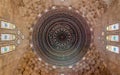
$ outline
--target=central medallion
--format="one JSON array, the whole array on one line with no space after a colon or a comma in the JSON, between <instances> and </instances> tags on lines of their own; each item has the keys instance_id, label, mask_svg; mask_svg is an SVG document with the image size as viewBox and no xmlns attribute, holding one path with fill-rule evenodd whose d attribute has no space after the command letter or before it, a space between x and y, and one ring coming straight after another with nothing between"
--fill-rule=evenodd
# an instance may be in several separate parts
<instances>
[{"instance_id":1,"label":"central medallion","mask_svg":"<svg viewBox=\"0 0 120 75\"><path fill-rule=\"evenodd\" d=\"M61 66L65 66L72 65L81 60L82 58L86 53L87 52L91 42L91 34L89 26L84 18L78 13L73 10L71 10L64 8L59 8L55 9L52 9L47 12L43 14L42 15L39 19L36 24L33 28L32 40L33 46L34 51L36 52L38 56L48 63L54 65Z\"/></svg>"}]
</instances>

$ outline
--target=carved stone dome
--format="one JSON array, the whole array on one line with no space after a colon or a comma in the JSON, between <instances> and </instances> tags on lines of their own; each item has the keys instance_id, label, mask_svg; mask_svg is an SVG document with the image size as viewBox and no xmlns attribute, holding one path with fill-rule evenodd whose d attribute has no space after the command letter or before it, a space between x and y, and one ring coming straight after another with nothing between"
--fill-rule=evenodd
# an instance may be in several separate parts
<instances>
[{"instance_id":1,"label":"carved stone dome","mask_svg":"<svg viewBox=\"0 0 120 75\"><path fill-rule=\"evenodd\" d=\"M59 66L65 66L72 65L80 60L86 53L90 45L91 41L91 34L89 26L83 17L74 10L75 9L70 10L66 8L55 8L57 9L52 9L47 12L43 14L42 15L37 22L33 29L32 42L33 42L34 50L38 55L38 56L44 60L48 63Z\"/></svg>"}]
</instances>

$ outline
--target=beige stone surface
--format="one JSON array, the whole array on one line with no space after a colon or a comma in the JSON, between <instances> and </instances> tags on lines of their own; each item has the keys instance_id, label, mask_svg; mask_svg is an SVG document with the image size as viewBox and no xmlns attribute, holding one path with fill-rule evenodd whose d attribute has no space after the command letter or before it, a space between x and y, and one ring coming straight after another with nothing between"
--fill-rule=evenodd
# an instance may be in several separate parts
<instances>
[{"instance_id":1,"label":"beige stone surface","mask_svg":"<svg viewBox=\"0 0 120 75\"><path fill-rule=\"evenodd\" d=\"M110 52L106 50L105 51L105 46L111 44L111 45L115 45L119 47L120 47L119 42L118 43L112 42L108 42L104 40L106 39L105 38L106 35L118 34L119 36L119 31L111 32L106 32L105 30L105 27L112 24L119 23L120 23L120 19L119 16L120 18L119 11L120 13L119 4L120 4L119 1L117 1L112 5L113 6L109 8L105 14L103 14L98 22L98 25L102 27L100 29L96 31L96 33L98 36L98 37L102 37L101 40L100 40L97 42L95 43L98 44L97 46L99 50L100 50L102 54L101 54L105 61L106 61L107 67L112 71L110 72L114 75L120 75L120 70L119 72L120 68L119 69L120 63L119 65L120 61L120 57L119 59L120 55L120 54L116 54L112 52ZM103 36L101 36L101 34L102 32L105 32L105 35L105 36ZM98 39L96 36L96 42ZM104 41L104 44L101 42ZM101 32L98 34L97 32ZM99 44L100 43L102 44Z\"/></svg>"},{"instance_id":2,"label":"beige stone surface","mask_svg":"<svg viewBox=\"0 0 120 75\"><path fill-rule=\"evenodd\" d=\"M94 52L89 54L93 60L94 61L88 60L87 59L88 64L85 64L85 66L81 65L86 68L81 69L81 67L82 66L77 66L77 71L69 70L66 71L65 74L75 75L110 75L108 70L107 68L109 68L110 72L114 75L120 75L120 71L119 73L120 67L120 55L117 55L113 53L109 52L105 50L105 45L107 44L102 44L103 42L97 38L99 37L103 38L103 36L101 36L102 31L104 31L104 26L110 24L114 23L119 22L120 18L119 17L120 7L119 9L120 4L119 0L116 0L112 2L105 0L109 3L106 3L102 0L63 0L65 1L59 0L0 0L0 20L7 20L7 21L15 24L17 28L16 30L12 31L8 31L0 29L0 33L6 32L18 34L16 33L20 30L21 34L17 36L19 37L17 38L21 40L21 44L16 46L17 47L15 51L2 55L0 55L0 75L45 75L59 75L59 71L52 69L48 66L49 67L44 66L44 62L39 62L37 58L33 52L32 51L29 45L30 45L30 39L31 35L30 34L30 30L29 30L37 19L36 19L39 13L43 13L45 9L49 9L51 7L56 5L59 6L64 6L68 7L71 6L76 9L80 11L82 16L85 17L89 24L90 23L94 29L94 40L93 44L95 45L95 49L101 52L101 54L97 53L94 54ZM12 43L12 44L16 44L16 41L12 41L14 42L10 42L4 43L5 42L0 42L0 46ZM24 35L25 39L21 39L21 35ZM102 61L103 59L104 61L104 62Z\"/></svg>"}]
</instances>

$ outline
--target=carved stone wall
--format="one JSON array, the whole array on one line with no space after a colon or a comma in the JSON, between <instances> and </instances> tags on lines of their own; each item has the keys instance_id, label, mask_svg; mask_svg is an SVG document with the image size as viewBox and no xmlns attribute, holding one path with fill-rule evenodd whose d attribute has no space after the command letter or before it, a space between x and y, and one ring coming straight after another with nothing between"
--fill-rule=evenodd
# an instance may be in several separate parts
<instances>
[{"instance_id":1,"label":"carved stone wall","mask_svg":"<svg viewBox=\"0 0 120 75\"><path fill-rule=\"evenodd\" d=\"M99 54L100 49L96 47L101 43L95 41L98 40L99 34L101 31L99 31L99 27L101 27L101 24L109 24L107 23L101 23L101 16L104 14L112 9L114 9L113 12L117 10L119 8L120 2L118 2L118 4L116 7L112 8L110 6L110 4L105 3L104 0L62 0L0 0L0 19L5 19L9 21L10 22L15 23L18 28L25 36L25 38L21 45L18 47L16 51L4 55L0 55L0 75L42 75L57 75L61 73L57 68L57 70L47 66L47 64L40 62L29 46L30 44L29 39L30 41L30 29L33 25L36 20L36 18L41 12L41 14L47 9L49 10L50 7L55 6L64 6L69 7L69 6L74 8L81 12L82 16L86 18L87 22L91 24L95 33L94 37L95 36L98 35L98 37L94 38L95 42L93 42L94 46L94 48L89 52L88 53L88 57L83 60L81 64L78 64L78 66L72 69L68 69L64 74L73 75L110 75L109 72L110 72L106 67L111 65L114 67L109 70L117 71L117 65L112 64L113 61L114 61L119 64L116 60L113 60L110 64L106 65L103 60L104 56L103 58L101 58L102 54ZM107 18L115 17L114 16L114 14L118 13L118 12L112 14L113 16ZM118 60L118 56L115 55L117 58ZM118 72L117 74L119 75L119 71L116 72ZM106 18L103 20L106 21ZM103 53L105 52L103 51L102 51ZM99 25L98 23L99 21Z\"/></svg>"}]
</instances>

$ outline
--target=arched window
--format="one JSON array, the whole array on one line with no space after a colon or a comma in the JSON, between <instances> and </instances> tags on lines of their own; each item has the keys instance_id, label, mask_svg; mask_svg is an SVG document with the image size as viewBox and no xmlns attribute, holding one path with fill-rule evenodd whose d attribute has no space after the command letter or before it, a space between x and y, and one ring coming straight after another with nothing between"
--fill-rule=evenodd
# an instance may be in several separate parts
<instances>
[{"instance_id":1,"label":"arched window","mask_svg":"<svg viewBox=\"0 0 120 75\"><path fill-rule=\"evenodd\" d=\"M108 31L118 30L119 28L119 23L114 24L109 26L107 26L106 30L107 28L107 32Z\"/></svg>"},{"instance_id":2,"label":"arched window","mask_svg":"<svg viewBox=\"0 0 120 75\"><path fill-rule=\"evenodd\" d=\"M11 34L1 34L1 41L4 41L15 40L16 36L15 38L15 35Z\"/></svg>"},{"instance_id":3,"label":"arched window","mask_svg":"<svg viewBox=\"0 0 120 75\"><path fill-rule=\"evenodd\" d=\"M15 50L15 45L9 45L11 46L7 46L1 47L1 54L7 53L11 51Z\"/></svg>"},{"instance_id":4,"label":"arched window","mask_svg":"<svg viewBox=\"0 0 120 75\"><path fill-rule=\"evenodd\" d=\"M119 35L110 35L106 36L106 39L109 41L114 41L118 42L119 40Z\"/></svg>"},{"instance_id":5,"label":"arched window","mask_svg":"<svg viewBox=\"0 0 120 75\"><path fill-rule=\"evenodd\" d=\"M115 53L119 53L119 47L110 45L107 45L106 48L107 50Z\"/></svg>"},{"instance_id":6,"label":"arched window","mask_svg":"<svg viewBox=\"0 0 120 75\"><path fill-rule=\"evenodd\" d=\"M4 21L0 21L1 28L8 29L15 29L16 28L15 25Z\"/></svg>"}]
</instances>

